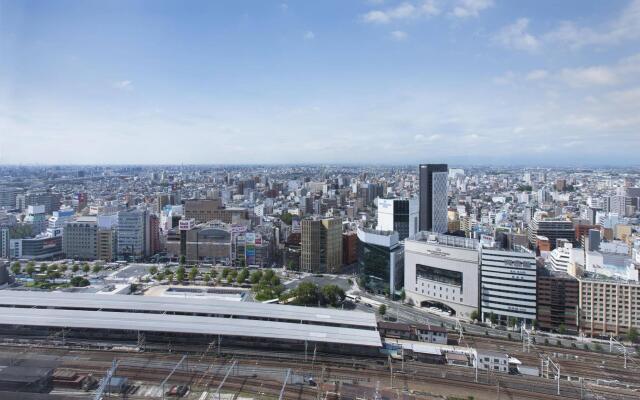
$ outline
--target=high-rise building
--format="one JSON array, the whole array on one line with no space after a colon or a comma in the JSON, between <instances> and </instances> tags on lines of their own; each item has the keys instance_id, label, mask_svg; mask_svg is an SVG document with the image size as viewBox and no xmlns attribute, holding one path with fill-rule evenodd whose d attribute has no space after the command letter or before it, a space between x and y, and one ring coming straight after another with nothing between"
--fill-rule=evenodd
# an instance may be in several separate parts
<instances>
[{"instance_id":1,"label":"high-rise building","mask_svg":"<svg viewBox=\"0 0 640 400\"><path fill-rule=\"evenodd\" d=\"M541 329L549 331L553 330L560 331L564 329L569 333L578 333L578 327L579 284L577 280L565 272L557 271L543 267L538 269L537 282L536 288L537 294L537 326Z\"/></svg>"},{"instance_id":2,"label":"high-rise building","mask_svg":"<svg viewBox=\"0 0 640 400\"><path fill-rule=\"evenodd\" d=\"M442 233L447 232L448 226L447 216L448 206L448 168L447 164L420 164L419 169L419 231L430 231L438 233Z\"/></svg>"},{"instance_id":3,"label":"high-rise building","mask_svg":"<svg viewBox=\"0 0 640 400\"><path fill-rule=\"evenodd\" d=\"M379 198L377 202L377 230L382 231L393 231L398 232L399 240L403 240L408 237L414 235L418 230L418 220L419 216L418 209L418 199L414 198L408 199L385 199Z\"/></svg>"},{"instance_id":4,"label":"high-rise building","mask_svg":"<svg viewBox=\"0 0 640 400\"><path fill-rule=\"evenodd\" d=\"M6 207L11 209L16 207L16 201L17 195L21 193L21 189L13 187L0 187L0 208Z\"/></svg>"},{"instance_id":5,"label":"high-rise building","mask_svg":"<svg viewBox=\"0 0 640 400\"><path fill-rule=\"evenodd\" d=\"M220 221L226 223L236 223L241 220L248 220L249 218L247 209L243 208L225 208L222 204L222 199L218 198L216 199L194 199L186 200L184 206L184 217L187 219L195 219L197 224L204 223L211 221Z\"/></svg>"},{"instance_id":6,"label":"high-rise building","mask_svg":"<svg viewBox=\"0 0 640 400\"><path fill-rule=\"evenodd\" d=\"M142 210L133 209L118 212L117 242L118 256L126 259L130 258L139 259L144 257L146 248L145 238L147 237L145 230L147 226L147 212Z\"/></svg>"},{"instance_id":7,"label":"high-rise building","mask_svg":"<svg viewBox=\"0 0 640 400\"><path fill-rule=\"evenodd\" d=\"M334 273L338 272L342 264L342 218L309 218L302 220L301 247L301 267L302 271L316 273Z\"/></svg>"},{"instance_id":8,"label":"high-rise building","mask_svg":"<svg viewBox=\"0 0 640 400\"><path fill-rule=\"evenodd\" d=\"M405 240L405 257L404 284L407 300L418 306L426 307L434 306L448 310L460 317L469 319L472 312L477 310L479 305L479 242L473 239L422 231Z\"/></svg>"},{"instance_id":9,"label":"high-rise building","mask_svg":"<svg viewBox=\"0 0 640 400\"><path fill-rule=\"evenodd\" d=\"M365 279L365 285L367 289L376 293L390 295L398 295L404 284L404 251L403 247L400 243L398 233L394 231L377 231L358 228L357 232L358 242L358 264L359 274Z\"/></svg>"},{"instance_id":10,"label":"high-rise building","mask_svg":"<svg viewBox=\"0 0 640 400\"><path fill-rule=\"evenodd\" d=\"M97 245L97 236L98 228L96 216L78 217L75 221L70 221L66 223L63 232L63 250L66 256L70 258L84 260L94 260L98 258Z\"/></svg>"},{"instance_id":11,"label":"high-rise building","mask_svg":"<svg viewBox=\"0 0 640 400\"><path fill-rule=\"evenodd\" d=\"M60 193L54 193L47 191L40 191L38 192L30 192L23 194L18 194L16 197L16 207L22 210L26 210L28 206L44 205L45 209L44 214L50 214L54 211L59 210L62 197Z\"/></svg>"},{"instance_id":12,"label":"high-rise building","mask_svg":"<svg viewBox=\"0 0 640 400\"><path fill-rule=\"evenodd\" d=\"M553 249L557 246L557 239L565 239L571 243L575 243L575 230L572 222L565 219L547 219L537 213L532 220L528 228L529 229L528 234L530 243L535 246L537 241L537 237L542 236L548 238L550 244L550 248Z\"/></svg>"},{"instance_id":13,"label":"high-rise building","mask_svg":"<svg viewBox=\"0 0 640 400\"><path fill-rule=\"evenodd\" d=\"M97 232L97 259L109 262L114 261L117 257L117 238L115 229L107 228L99 228Z\"/></svg>"},{"instance_id":14,"label":"high-rise building","mask_svg":"<svg viewBox=\"0 0 640 400\"><path fill-rule=\"evenodd\" d=\"M481 263L481 315L483 321L489 321L492 315L502 324L507 324L510 320L519 324L523 321L530 325L536 318L536 259L534 253L521 246L516 246L511 250L492 248L482 248L480 257Z\"/></svg>"}]
</instances>

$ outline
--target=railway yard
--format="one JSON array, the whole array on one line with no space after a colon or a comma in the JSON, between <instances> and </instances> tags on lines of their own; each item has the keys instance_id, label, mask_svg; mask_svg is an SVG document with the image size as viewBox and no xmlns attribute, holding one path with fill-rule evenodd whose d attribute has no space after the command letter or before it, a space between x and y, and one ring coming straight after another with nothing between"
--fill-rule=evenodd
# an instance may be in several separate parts
<instances>
[{"instance_id":1,"label":"railway yard","mask_svg":"<svg viewBox=\"0 0 640 400\"><path fill-rule=\"evenodd\" d=\"M582 350L536 345L524 351L520 341L465 335L461 345L479 349L505 352L525 365L541 367L541 360L547 356L560 367L560 396L553 371L546 377L515 375L477 371L471 367L428 364L407 359L403 360L380 357L342 356L328 354L261 350L220 346L173 346L169 351L165 345L147 345L144 351L136 351L136 344L98 344L87 341L63 342L58 338L34 338L18 341L4 341L0 347L0 361L6 365L49 365L54 371L54 376L91 377L96 384L83 388L52 384L49 398L95 398L98 383L115 364L113 379L126 378L127 385L120 394L104 390L102 398L152 399L173 398L182 390L185 398L202 400L255 398L274 399L329 399L333 398L352 399L470 399L609 399L629 400L640 398L640 368L633 358L628 359L626 369L622 353L596 353Z\"/></svg>"}]
</instances>

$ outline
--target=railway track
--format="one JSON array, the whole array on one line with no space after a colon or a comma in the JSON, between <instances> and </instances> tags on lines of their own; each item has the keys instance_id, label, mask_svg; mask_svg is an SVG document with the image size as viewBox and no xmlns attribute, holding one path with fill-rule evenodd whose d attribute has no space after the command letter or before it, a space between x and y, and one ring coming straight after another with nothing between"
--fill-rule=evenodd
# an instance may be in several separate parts
<instances>
[{"instance_id":1,"label":"railway track","mask_svg":"<svg viewBox=\"0 0 640 400\"><path fill-rule=\"evenodd\" d=\"M572 382L561 381L561 397L555 395L556 381L507 375L491 377L474 382L474 369L455 367L448 367L411 362L405 362L405 369L408 373L396 373L394 386L409 389L430 384L451 385L468 388L473 391L502 390L504 394L511 391L520 398L535 399L556 398L580 398L580 389ZM271 353L264 351L244 351L233 355L241 367L247 369L252 366L259 366L261 373L267 368L283 371L290 367L297 374L318 377L324 374L324 378L330 381L351 381L359 384L370 385L377 382L390 386L389 364L385 361L379 364L361 358L319 355L312 361L309 356L304 363L304 354L290 353ZM126 372L131 379L148 380L159 383L175 364L181 355L161 353L133 353L125 351L79 351L63 349L47 349L47 354L57 354L63 361L61 367L81 371L90 371L100 375L108 368L113 358L122 359L124 364L118 370ZM222 365L230 359L231 353L221 357L210 355L201 356L202 351L191 356L198 362L189 362L189 371L176 371L176 378L180 382L199 383L204 391L221 378L218 372L210 373L210 377L198 382L199 377L209 371L212 365ZM611 400L638 399L638 393L602 388L591 388L591 392L599 393ZM287 398L300 398L315 397L316 391L300 386L296 391L293 386L286 390ZM280 390L282 379L278 382L268 379L263 379L259 386L271 390ZM247 378L234 377L233 383L256 391L258 386L247 382ZM397 371L400 365L395 362L392 367ZM23 346L14 349L24 350Z\"/></svg>"}]
</instances>

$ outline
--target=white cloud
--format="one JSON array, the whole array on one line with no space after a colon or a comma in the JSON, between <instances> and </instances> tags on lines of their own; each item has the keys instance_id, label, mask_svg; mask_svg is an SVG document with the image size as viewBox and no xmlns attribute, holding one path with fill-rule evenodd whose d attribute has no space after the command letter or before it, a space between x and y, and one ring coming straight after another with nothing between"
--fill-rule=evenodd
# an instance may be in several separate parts
<instances>
[{"instance_id":1,"label":"white cloud","mask_svg":"<svg viewBox=\"0 0 640 400\"><path fill-rule=\"evenodd\" d=\"M408 35L406 32L398 30L396 30L391 32L391 36L394 40L401 41L405 40L408 36Z\"/></svg>"},{"instance_id":2,"label":"white cloud","mask_svg":"<svg viewBox=\"0 0 640 400\"><path fill-rule=\"evenodd\" d=\"M417 142L432 142L438 140L442 138L442 135L438 134L434 134L427 136L423 134L416 134L413 139Z\"/></svg>"},{"instance_id":3,"label":"white cloud","mask_svg":"<svg viewBox=\"0 0 640 400\"><path fill-rule=\"evenodd\" d=\"M540 41L532 34L528 33L529 19L525 18L518 18L513 24L503 27L493 38L494 42L504 47L519 50L534 52L538 50L540 46Z\"/></svg>"},{"instance_id":4,"label":"white cloud","mask_svg":"<svg viewBox=\"0 0 640 400\"><path fill-rule=\"evenodd\" d=\"M133 90L133 82L129 80L124 80L120 81L117 81L113 83L113 87L120 90L124 90L126 91Z\"/></svg>"},{"instance_id":5,"label":"white cloud","mask_svg":"<svg viewBox=\"0 0 640 400\"><path fill-rule=\"evenodd\" d=\"M560 78L566 83L574 87L584 87L593 86L612 85L619 82L619 78L615 71L611 68L606 66L591 66L593 67L579 68L565 68L560 73Z\"/></svg>"},{"instance_id":6,"label":"white cloud","mask_svg":"<svg viewBox=\"0 0 640 400\"><path fill-rule=\"evenodd\" d=\"M515 73L512 71L507 71L507 72L500 76L494 77L493 80L492 80L494 84L501 85L508 85L514 83L517 77Z\"/></svg>"},{"instance_id":7,"label":"white cloud","mask_svg":"<svg viewBox=\"0 0 640 400\"><path fill-rule=\"evenodd\" d=\"M451 12L451 16L452 15L456 17L461 18L477 17L481 11L482 11L493 6L494 4L493 0L459 0Z\"/></svg>"},{"instance_id":8,"label":"white cloud","mask_svg":"<svg viewBox=\"0 0 640 400\"><path fill-rule=\"evenodd\" d=\"M527 74L525 79L529 81L543 80L547 78L549 74L547 70L539 69L535 70L532 70Z\"/></svg>"},{"instance_id":9,"label":"white cloud","mask_svg":"<svg viewBox=\"0 0 640 400\"><path fill-rule=\"evenodd\" d=\"M306 31L303 36L304 39L307 40L313 40L315 38L315 34L311 31Z\"/></svg>"},{"instance_id":10,"label":"white cloud","mask_svg":"<svg viewBox=\"0 0 640 400\"><path fill-rule=\"evenodd\" d=\"M415 5L412 3L404 2L394 7L389 8L385 10L373 10L366 13L361 17L363 21L370 23L386 24L396 20L402 20L413 19L424 16L438 15L440 11L433 0L428 0Z\"/></svg>"},{"instance_id":11,"label":"white cloud","mask_svg":"<svg viewBox=\"0 0 640 400\"><path fill-rule=\"evenodd\" d=\"M574 48L578 48L590 45L604 45L617 44L628 40L632 40L640 38L640 0L633 0L629 4L616 18L596 28L582 26L572 21L565 21L557 28L544 35L545 40L552 42L560 42Z\"/></svg>"}]
</instances>

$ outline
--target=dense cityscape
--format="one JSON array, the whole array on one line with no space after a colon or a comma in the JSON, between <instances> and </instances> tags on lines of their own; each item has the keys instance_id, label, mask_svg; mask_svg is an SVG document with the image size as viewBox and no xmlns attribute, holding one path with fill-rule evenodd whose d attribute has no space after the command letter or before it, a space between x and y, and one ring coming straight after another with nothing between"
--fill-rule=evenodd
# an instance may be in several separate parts
<instances>
[{"instance_id":1,"label":"dense cityscape","mask_svg":"<svg viewBox=\"0 0 640 400\"><path fill-rule=\"evenodd\" d=\"M0 400L640 400L640 0L45 0L0 0Z\"/></svg>"},{"instance_id":2,"label":"dense cityscape","mask_svg":"<svg viewBox=\"0 0 640 400\"><path fill-rule=\"evenodd\" d=\"M7 166L0 168L0 229L1 235L0 302L5 318L1 330L4 345L15 346L26 342L52 350L103 346L115 350L198 353L219 356L254 351L285 351L305 357L373 357L392 368L394 363L459 366L480 384L497 384L477 377L488 372L505 375L503 391L544 391L544 384L531 381L532 377L551 383L547 393L570 397L578 381L584 396L584 380L592 380L591 395L611 396L623 386L632 391L640 386L632 372L639 361L635 348L640 326L640 211L640 172L633 168L572 169L509 167L454 167L443 163L412 166L283 165L279 166ZM300 373L301 386L321 390L317 376ZM590 366L587 357L610 357L602 371L599 361ZM313 331L297 331L288 325L297 320ZM41 392L41 375L25 386ZM121 377L122 390L135 381ZM190 392L206 393L192 383ZM133 314L145 312L144 324ZM569 353L576 359L563 364ZM65 379L54 374L53 383ZM508 376L521 378L510 384Z\"/></svg>"}]
</instances>

